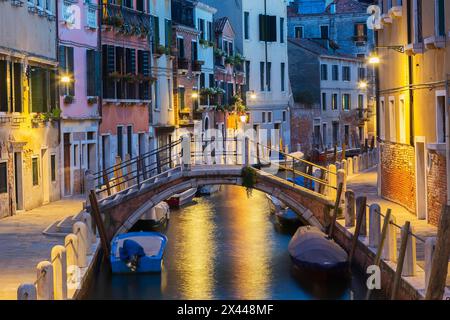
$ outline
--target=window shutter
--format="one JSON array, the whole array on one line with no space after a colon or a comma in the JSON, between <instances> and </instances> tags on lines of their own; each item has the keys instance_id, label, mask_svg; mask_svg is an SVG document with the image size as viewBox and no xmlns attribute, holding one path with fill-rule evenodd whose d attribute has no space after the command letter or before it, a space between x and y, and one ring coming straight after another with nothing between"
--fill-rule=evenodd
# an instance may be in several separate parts
<instances>
[{"instance_id":1,"label":"window shutter","mask_svg":"<svg viewBox=\"0 0 450 320\"><path fill-rule=\"evenodd\" d=\"M57 84L56 71L54 70L50 70L49 73L49 81L50 107L50 111L54 109L58 108L57 88Z\"/></svg>"},{"instance_id":2,"label":"window shutter","mask_svg":"<svg viewBox=\"0 0 450 320\"><path fill-rule=\"evenodd\" d=\"M69 94L69 95L74 96L75 94L75 86L74 80L75 82L74 75L74 48L72 47L66 47L67 51L67 71L70 75L72 79L72 80L68 86Z\"/></svg>"},{"instance_id":3,"label":"window shutter","mask_svg":"<svg viewBox=\"0 0 450 320\"><path fill-rule=\"evenodd\" d=\"M277 40L277 21L276 16L269 16L267 17L268 21L268 24L267 24L269 28L268 30L268 34L269 38L268 41L272 42L276 42Z\"/></svg>"},{"instance_id":4,"label":"window shutter","mask_svg":"<svg viewBox=\"0 0 450 320\"><path fill-rule=\"evenodd\" d=\"M259 35L260 41L265 41L266 39L266 30L265 21L266 23L265 15L260 14L259 17Z\"/></svg>"},{"instance_id":5,"label":"window shutter","mask_svg":"<svg viewBox=\"0 0 450 320\"><path fill-rule=\"evenodd\" d=\"M66 57L66 47L64 46L59 46L58 51L60 52L58 53L59 59L59 65L60 73L65 73L67 72Z\"/></svg>"},{"instance_id":6,"label":"window shutter","mask_svg":"<svg viewBox=\"0 0 450 320\"><path fill-rule=\"evenodd\" d=\"M95 51L91 49L87 49L89 50L86 50L86 55L87 83L87 95L90 96L95 96L95 72L96 74L95 65Z\"/></svg>"}]
</instances>

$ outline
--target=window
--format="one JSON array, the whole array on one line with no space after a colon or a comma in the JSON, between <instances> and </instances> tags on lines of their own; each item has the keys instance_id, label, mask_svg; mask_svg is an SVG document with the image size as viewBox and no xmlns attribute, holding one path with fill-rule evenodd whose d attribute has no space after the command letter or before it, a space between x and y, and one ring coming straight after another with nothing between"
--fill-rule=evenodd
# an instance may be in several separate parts
<instances>
[{"instance_id":1,"label":"window","mask_svg":"<svg viewBox=\"0 0 450 320\"><path fill-rule=\"evenodd\" d=\"M399 100L399 129L400 137L399 135L400 143L406 143L406 116L405 111L406 113L405 106L405 101L404 96L401 96ZM444 143L445 141L445 129L444 130L443 141ZM445 121L443 123L445 128ZM445 120L445 114L443 119Z\"/></svg>"},{"instance_id":2,"label":"window","mask_svg":"<svg viewBox=\"0 0 450 320\"><path fill-rule=\"evenodd\" d=\"M414 6L414 11L415 9L414 16L414 37L415 43L421 43L423 42L422 23L422 0L413 0L415 1Z\"/></svg>"},{"instance_id":3,"label":"window","mask_svg":"<svg viewBox=\"0 0 450 320\"><path fill-rule=\"evenodd\" d=\"M267 112L267 119L268 123L271 123L272 121L272 112Z\"/></svg>"},{"instance_id":4,"label":"window","mask_svg":"<svg viewBox=\"0 0 450 320\"><path fill-rule=\"evenodd\" d=\"M333 145L337 145L339 141L338 139L339 137L339 122L333 122L332 125L332 131Z\"/></svg>"},{"instance_id":5,"label":"window","mask_svg":"<svg viewBox=\"0 0 450 320\"><path fill-rule=\"evenodd\" d=\"M132 140L133 130L132 126L127 126L127 153L132 159L133 155L133 144Z\"/></svg>"},{"instance_id":6,"label":"window","mask_svg":"<svg viewBox=\"0 0 450 320\"><path fill-rule=\"evenodd\" d=\"M286 115L286 111L283 111L282 114L282 121L285 122L286 122L287 118Z\"/></svg>"},{"instance_id":7,"label":"window","mask_svg":"<svg viewBox=\"0 0 450 320\"><path fill-rule=\"evenodd\" d=\"M51 168L51 181L54 182L56 181L56 156L57 155L53 154L50 156Z\"/></svg>"},{"instance_id":8,"label":"window","mask_svg":"<svg viewBox=\"0 0 450 320\"><path fill-rule=\"evenodd\" d=\"M345 81L351 81L351 77L350 68L349 66L343 66L342 69L342 80Z\"/></svg>"},{"instance_id":9,"label":"window","mask_svg":"<svg viewBox=\"0 0 450 320\"><path fill-rule=\"evenodd\" d=\"M159 82L157 78L154 83L154 108L157 110L159 110L159 93Z\"/></svg>"},{"instance_id":10,"label":"window","mask_svg":"<svg viewBox=\"0 0 450 320\"><path fill-rule=\"evenodd\" d=\"M265 123L266 121L266 113L264 112L262 112L262 123Z\"/></svg>"},{"instance_id":11,"label":"window","mask_svg":"<svg viewBox=\"0 0 450 320\"><path fill-rule=\"evenodd\" d=\"M385 102L384 97L381 97L380 100L380 137L383 141L385 138L386 121Z\"/></svg>"},{"instance_id":12,"label":"window","mask_svg":"<svg viewBox=\"0 0 450 320\"><path fill-rule=\"evenodd\" d=\"M270 91L271 91L271 62L267 62L267 71L266 80L267 90Z\"/></svg>"},{"instance_id":13,"label":"window","mask_svg":"<svg viewBox=\"0 0 450 320\"><path fill-rule=\"evenodd\" d=\"M33 186L35 186L39 185L39 174L38 159L37 157L33 157L32 160L32 182Z\"/></svg>"},{"instance_id":14,"label":"window","mask_svg":"<svg viewBox=\"0 0 450 320\"><path fill-rule=\"evenodd\" d=\"M170 48L172 43L172 21L167 19L165 19L165 44L166 48ZM203 34L205 33L203 29Z\"/></svg>"},{"instance_id":15,"label":"window","mask_svg":"<svg viewBox=\"0 0 450 320\"><path fill-rule=\"evenodd\" d=\"M133 8L133 1L131 0L123 0L123 4L124 6L129 8Z\"/></svg>"},{"instance_id":16,"label":"window","mask_svg":"<svg viewBox=\"0 0 450 320\"><path fill-rule=\"evenodd\" d=\"M320 27L320 35L321 39L329 39L329 26L327 25L323 25L321 26Z\"/></svg>"},{"instance_id":17,"label":"window","mask_svg":"<svg viewBox=\"0 0 450 320\"><path fill-rule=\"evenodd\" d=\"M178 58L183 59L185 58L185 54L184 39L182 38L177 38L177 44L178 54Z\"/></svg>"},{"instance_id":18,"label":"window","mask_svg":"<svg viewBox=\"0 0 450 320\"><path fill-rule=\"evenodd\" d=\"M366 69L362 67L359 67L358 70L358 80L361 81L366 79Z\"/></svg>"},{"instance_id":19,"label":"window","mask_svg":"<svg viewBox=\"0 0 450 320\"><path fill-rule=\"evenodd\" d=\"M71 78L70 82L60 86L61 90L60 95L70 95L74 97L75 93L74 72L74 47L59 46L59 70L60 76L67 76Z\"/></svg>"},{"instance_id":20,"label":"window","mask_svg":"<svg viewBox=\"0 0 450 320\"><path fill-rule=\"evenodd\" d=\"M339 81L339 66L337 65L333 65L332 68L332 80L335 81Z\"/></svg>"},{"instance_id":21,"label":"window","mask_svg":"<svg viewBox=\"0 0 450 320\"><path fill-rule=\"evenodd\" d=\"M357 41L366 41L367 39L367 24L365 23L356 23L354 26L354 40Z\"/></svg>"},{"instance_id":22,"label":"window","mask_svg":"<svg viewBox=\"0 0 450 320\"><path fill-rule=\"evenodd\" d=\"M156 51L157 46L160 44L160 38L159 21L159 17L155 16L152 16L151 23L152 23L153 37L153 52L157 52Z\"/></svg>"},{"instance_id":23,"label":"window","mask_svg":"<svg viewBox=\"0 0 450 320\"><path fill-rule=\"evenodd\" d=\"M346 145L349 145L349 140L350 130L349 125L344 125L344 141Z\"/></svg>"},{"instance_id":24,"label":"window","mask_svg":"<svg viewBox=\"0 0 450 320\"><path fill-rule=\"evenodd\" d=\"M304 30L303 26L298 26L294 28L295 36L295 38L299 39L304 38Z\"/></svg>"},{"instance_id":25,"label":"window","mask_svg":"<svg viewBox=\"0 0 450 320\"><path fill-rule=\"evenodd\" d=\"M338 94L332 94L332 100L331 107L332 105L332 110L337 110L338 108Z\"/></svg>"},{"instance_id":26,"label":"window","mask_svg":"<svg viewBox=\"0 0 450 320\"><path fill-rule=\"evenodd\" d=\"M392 142L396 142L396 124L395 105L395 101L394 97L389 97L389 133L390 141Z\"/></svg>"},{"instance_id":27,"label":"window","mask_svg":"<svg viewBox=\"0 0 450 320\"><path fill-rule=\"evenodd\" d=\"M261 91L265 91L265 82L264 84L265 78L264 72L265 68L265 64L264 62L260 62L260 89Z\"/></svg>"},{"instance_id":28,"label":"window","mask_svg":"<svg viewBox=\"0 0 450 320\"><path fill-rule=\"evenodd\" d=\"M170 78L168 78L167 81L167 91L168 89L167 95L169 99L169 103L168 108L169 110L173 109L173 105L172 94L173 94L172 89L172 83Z\"/></svg>"},{"instance_id":29,"label":"window","mask_svg":"<svg viewBox=\"0 0 450 320\"><path fill-rule=\"evenodd\" d=\"M280 43L284 43L284 19L282 16L280 19Z\"/></svg>"},{"instance_id":30,"label":"window","mask_svg":"<svg viewBox=\"0 0 450 320\"><path fill-rule=\"evenodd\" d=\"M364 95L360 94L358 96L358 109L363 110L364 108Z\"/></svg>"},{"instance_id":31,"label":"window","mask_svg":"<svg viewBox=\"0 0 450 320\"><path fill-rule=\"evenodd\" d=\"M259 29L260 41L275 42L277 41L277 27L276 16L271 16L260 14L259 17Z\"/></svg>"},{"instance_id":32,"label":"window","mask_svg":"<svg viewBox=\"0 0 450 320\"><path fill-rule=\"evenodd\" d=\"M325 92L323 93L322 94L322 110L325 111L326 111L327 100L326 102L326 100L327 96Z\"/></svg>"},{"instance_id":33,"label":"window","mask_svg":"<svg viewBox=\"0 0 450 320\"><path fill-rule=\"evenodd\" d=\"M185 107L185 88L183 87L179 87L178 90L178 102L179 110L183 110Z\"/></svg>"},{"instance_id":34,"label":"window","mask_svg":"<svg viewBox=\"0 0 450 320\"><path fill-rule=\"evenodd\" d=\"M244 37L247 41L249 38L249 12L244 12Z\"/></svg>"},{"instance_id":35,"label":"window","mask_svg":"<svg viewBox=\"0 0 450 320\"><path fill-rule=\"evenodd\" d=\"M284 92L285 90L285 63L281 63L281 91Z\"/></svg>"},{"instance_id":36,"label":"window","mask_svg":"<svg viewBox=\"0 0 450 320\"><path fill-rule=\"evenodd\" d=\"M118 126L117 129L117 156L119 156L123 161L123 128L120 126Z\"/></svg>"},{"instance_id":37,"label":"window","mask_svg":"<svg viewBox=\"0 0 450 320\"><path fill-rule=\"evenodd\" d=\"M445 28L445 17L446 19L445 12L445 7L444 0L435 0L435 11L436 9L435 15L436 35L441 36L445 36L446 31Z\"/></svg>"},{"instance_id":38,"label":"window","mask_svg":"<svg viewBox=\"0 0 450 320\"><path fill-rule=\"evenodd\" d=\"M324 123L322 125L322 142L325 147L327 143L327 125L328 124Z\"/></svg>"},{"instance_id":39,"label":"window","mask_svg":"<svg viewBox=\"0 0 450 320\"><path fill-rule=\"evenodd\" d=\"M56 105L55 88L52 84L54 84L55 80L55 74L46 69L38 67L31 67L31 108L32 112L46 112L50 111L50 106Z\"/></svg>"},{"instance_id":40,"label":"window","mask_svg":"<svg viewBox=\"0 0 450 320\"><path fill-rule=\"evenodd\" d=\"M351 106L351 103L350 94L343 94L342 97L342 109L346 111L350 110Z\"/></svg>"},{"instance_id":41,"label":"window","mask_svg":"<svg viewBox=\"0 0 450 320\"><path fill-rule=\"evenodd\" d=\"M437 127L436 125L437 134L436 139L437 139L436 143L445 143L446 141L446 124L445 97L445 93L444 91L444 95L438 96L436 98L436 113Z\"/></svg>"},{"instance_id":42,"label":"window","mask_svg":"<svg viewBox=\"0 0 450 320\"><path fill-rule=\"evenodd\" d=\"M198 60L198 46L196 41L192 41L191 44L191 60L194 62Z\"/></svg>"},{"instance_id":43,"label":"window","mask_svg":"<svg viewBox=\"0 0 450 320\"><path fill-rule=\"evenodd\" d=\"M208 35L207 37L209 42L212 42L213 40L213 31L212 22L208 21L207 23L207 27Z\"/></svg>"},{"instance_id":44,"label":"window","mask_svg":"<svg viewBox=\"0 0 450 320\"><path fill-rule=\"evenodd\" d=\"M3 112L8 112L8 92L7 87L8 89L7 76L7 61L5 60L0 60L0 111Z\"/></svg>"},{"instance_id":45,"label":"window","mask_svg":"<svg viewBox=\"0 0 450 320\"><path fill-rule=\"evenodd\" d=\"M328 75L327 70L328 72L328 68L327 64L321 64L321 80L328 80Z\"/></svg>"},{"instance_id":46,"label":"window","mask_svg":"<svg viewBox=\"0 0 450 320\"><path fill-rule=\"evenodd\" d=\"M142 12L144 12L144 0L136 0L136 10Z\"/></svg>"},{"instance_id":47,"label":"window","mask_svg":"<svg viewBox=\"0 0 450 320\"><path fill-rule=\"evenodd\" d=\"M7 181L7 162L1 162L0 165L0 193L6 193L8 192Z\"/></svg>"},{"instance_id":48,"label":"window","mask_svg":"<svg viewBox=\"0 0 450 320\"><path fill-rule=\"evenodd\" d=\"M205 20L203 19L198 19L198 29L200 32L200 36L199 34L200 39L206 40L205 25Z\"/></svg>"}]
</instances>

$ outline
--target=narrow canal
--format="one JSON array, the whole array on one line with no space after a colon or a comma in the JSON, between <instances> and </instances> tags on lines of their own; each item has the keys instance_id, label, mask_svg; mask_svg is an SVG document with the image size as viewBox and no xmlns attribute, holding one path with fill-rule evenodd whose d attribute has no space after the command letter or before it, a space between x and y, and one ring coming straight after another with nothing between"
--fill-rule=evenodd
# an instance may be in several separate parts
<instances>
[{"instance_id":1,"label":"narrow canal","mask_svg":"<svg viewBox=\"0 0 450 320\"><path fill-rule=\"evenodd\" d=\"M362 299L365 294L363 277L355 272L348 287L343 290L336 290L331 282L324 288L317 288L311 283L306 285L297 280L287 250L291 234L285 232L279 228L270 212L267 199L264 194L254 190L251 197L247 198L246 189L239 187L223 186L220 192L208 197L196 198L194 203L179 210L172 210L169 226L164 230L169 239L164 258L163 270L161 274L140 275L112 275L107 266L103 266L90 287L88 299L318 299L322 298L345 299Z\"/></svg>"}]
</instances>

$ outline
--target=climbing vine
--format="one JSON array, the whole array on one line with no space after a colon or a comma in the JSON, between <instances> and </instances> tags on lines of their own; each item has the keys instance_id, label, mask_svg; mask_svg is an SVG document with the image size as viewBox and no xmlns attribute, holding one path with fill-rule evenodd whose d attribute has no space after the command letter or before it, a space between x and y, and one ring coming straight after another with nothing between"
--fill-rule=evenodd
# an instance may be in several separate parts
<instances>
[{"instance_id":1,"label":"climbing vine","mask_svg":"<svg viewBox=\"0 0 450 320\"><path fill-rule=\"evenodd\" d=\"M242 186L246 188L248 198L252 195L252 191L257 182L257 180L256 171L251 167L248 166L242 169Z\"/></svg>"}]
</instances>

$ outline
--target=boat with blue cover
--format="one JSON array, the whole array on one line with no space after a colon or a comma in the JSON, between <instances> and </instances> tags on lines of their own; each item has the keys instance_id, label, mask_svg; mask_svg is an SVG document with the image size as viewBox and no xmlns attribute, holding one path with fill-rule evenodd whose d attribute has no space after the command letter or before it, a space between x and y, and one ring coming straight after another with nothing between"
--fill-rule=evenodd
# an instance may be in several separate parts
<instances>
[{"instance_id":1,"label":"boat with blue cover","mask_svg":"<svg viewBox=\"0 0 450 320\"><path fill-rule=\"evenodd\" d=\"M155 232L132 232L116 236L112 241L110 258L112 270L113 273L140 273L161 272L162 262L164 252L167 242L167 237L161 233Z\"/></svg>"}]
</instances>

